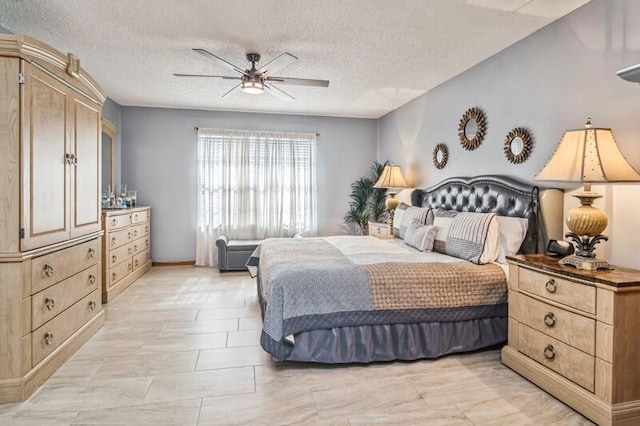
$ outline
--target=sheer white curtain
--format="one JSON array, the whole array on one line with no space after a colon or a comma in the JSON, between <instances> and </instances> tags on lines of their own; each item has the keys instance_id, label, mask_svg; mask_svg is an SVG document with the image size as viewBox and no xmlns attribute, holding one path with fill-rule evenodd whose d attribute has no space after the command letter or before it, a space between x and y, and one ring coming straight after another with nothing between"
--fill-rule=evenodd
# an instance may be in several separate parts
<instances>
[{"instance_id":1,"label":"sheer white curtain","mask_svg":"<svg viewBox=\"0 0 640 426\"><path fill-rule=\"evenodd\" d=\"M317 232L316 209L316 134L287 133L211 129L198 129L198 206L196 264L203 266L217 266L217 250L215 242L219 235L225 234L231 239L262 239L270 237L290 237L296 233L306 236L314 236Z\"/></svg>"}]
</instances>

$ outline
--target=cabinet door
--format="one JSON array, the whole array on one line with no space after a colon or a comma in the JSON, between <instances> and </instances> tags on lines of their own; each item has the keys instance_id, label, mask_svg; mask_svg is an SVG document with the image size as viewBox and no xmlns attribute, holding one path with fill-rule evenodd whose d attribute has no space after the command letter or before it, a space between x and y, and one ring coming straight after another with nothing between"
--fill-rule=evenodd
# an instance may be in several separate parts
<instances>
[{"instance_id":1,"label":"cabinet door","mask_svg":"<svg viewBox=\"0 0 640 426\"><path fill-rule=\"evenodd\" d=\"M101 184L101 115L100 107L88 99L77 93L73 92L70 96L71 112L72 150L75 155L72 170L71 215L71 238L101 230L100 190Z\"/></svg>"},{"instance_id":2,"label":"cabinet door","mask_svg":"<svg viewBox=\"0 0 640 426\"><path fill-rule=\"evenodd\" d=\"M33 249L68 239L69 235L69 181L68 160L69 148L68 116L69 112L68 95L69 89L29 63L22 61L22 66L26 81L21 87L22 117L22 212L21 225L26 231L20 245L22 251Z\"/></svg>"}]
</instances>

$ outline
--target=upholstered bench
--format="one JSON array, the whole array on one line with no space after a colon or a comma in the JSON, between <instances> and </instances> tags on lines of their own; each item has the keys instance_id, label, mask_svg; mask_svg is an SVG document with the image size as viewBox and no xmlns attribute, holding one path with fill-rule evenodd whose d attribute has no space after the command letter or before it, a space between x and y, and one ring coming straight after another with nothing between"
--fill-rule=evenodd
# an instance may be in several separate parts
<instances>
[{"instance_id":1,"label":"upholstered bench","mask_svg":"<svg viewBox=\"0 0 640 426\"><path fill-rule=\"evenodd\" d=\"M218 248L218 268L221 272L230 271L246 271L246 263L253 252L262 241L263 240L229 240L226 235L222 235L215 241Z\"/></svg>"}]
</instances>

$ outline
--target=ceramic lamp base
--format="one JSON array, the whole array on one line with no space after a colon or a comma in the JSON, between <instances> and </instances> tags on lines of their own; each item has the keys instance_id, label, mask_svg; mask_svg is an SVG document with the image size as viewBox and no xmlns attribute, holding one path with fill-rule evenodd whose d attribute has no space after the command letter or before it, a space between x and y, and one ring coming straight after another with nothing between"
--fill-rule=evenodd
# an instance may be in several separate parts
<instances>
[{"instance_id":1,"label":"ceramic lamp base","mask_svg":"<svg viewBox=\"0 0 640 426\"><path fill-rule=\"evenodd\" d=\"M562 265L566 265L575 267L577 269L587 270L610 269L614 269L605 261L597 258L593 258L583 257L576 255L571 255L560 260L558 263Z\"/></svg>"},{"instance_id":2,"label":"ceramic lamp base","mask_svg":"<svg viewBox=\"0 0 640 426\"><path fill-rule=\"evenodd\" d=\"M394 192L388 192L388 197L385 202L385 206L387 210L391 212L395 210L398 206L400 202L398 198L396 198L396 193Z\"/></svg>"}]
</instances>

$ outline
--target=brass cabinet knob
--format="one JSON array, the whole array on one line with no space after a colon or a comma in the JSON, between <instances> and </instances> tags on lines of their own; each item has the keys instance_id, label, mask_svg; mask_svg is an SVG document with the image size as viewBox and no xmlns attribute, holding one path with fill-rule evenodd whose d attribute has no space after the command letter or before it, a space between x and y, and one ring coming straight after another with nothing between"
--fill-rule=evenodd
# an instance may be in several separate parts
<instances>
[{"instance_id":1,"label":"brass cabinet knob","mask_svg":"<svg viewBox=\"0 0 640 426\"><path fill-rule=\"evenodd\" d=\"M44 336L45 343L48 345L49 345L53 344L54 340L54 336L53 333L49 332L46 332Z\"/></svg>"},{"instance_id":2,"label":"brass cabinet knob","mask_svg":"<svg viewBox=\"0 0 640 426\"><path fill-rule=\"evenodd\" d=\"M551 279L547 281L545 285L546 290L550 293L555 293L557 289L557 285L554 279Z\"/></svg>"},{"instance_id":3,"label":"brass cabinet knob","mask_svg":"<svg viewBox=\"0 0 640 426\"><path fill-rule=\"evenodd\" d=\"M47 277L51 277L54 273L54 267L48 264L45 264L43 269Z\"/></svg>"},{"instance_id":4,"label":"brass cabinet knob","mask_svg":"<svg viewBox=\"0 0 640 426\"><path fill-rule=\"evenodd\" d=\"M96 302L92 300L92 301L89 302L89 307L92 311L95 310L97 306Z\"/></svg>"},{"instance_id":5,"label":"brass cabinet knob","mask_svg":"<svg viewBox=\"0 0 640 426\"><path fill-rule=\"evenodd\" d=\"M93 275L89 275L89 283L92 285L96 283L96 277Z\"/></svg>"},{"instance_id":6,"label":"brass cabinet knob","mask_svg":"<svg viewBox=\"0 0 640 426\"><path fill-rule=\"evenodd\" d=\"M547 359L551 360L555 358L555 351L553 346L551 345L547 345L544 350L544 355Z\"/></svg>"},{"instance_id":7,"label":"brass cabinet knob","mask_svg":"<svg viewBox=\"0 0 640 426\"><path fill-rule=\"evenodd\" d=\"M95 249L91 248L88 251L88 256L91 258L95 258L96 254L96 253Z\"/></svg>"},{"instance_id":8,"label":"brass cabinet knob","mask_svg":"<svg viewBox=\"0 0 640 426\"><path fill-rule=\"evenodd\" d=\"M55 303L54 299L46 297L44 302L47 309L49 310L53 310L55 307Z\"/></svg>"},{"instance_id":9,"label":"brass cabinet knob","mask_svg":"<svg viewBox=\"0 0 640 426\"><path fill-rule=\"evenodd\" d=\"M555 316L551 311L544 316L544 321L547 326L552 327L555 325L556 320Z\"/></svg>"}]
</instances>

